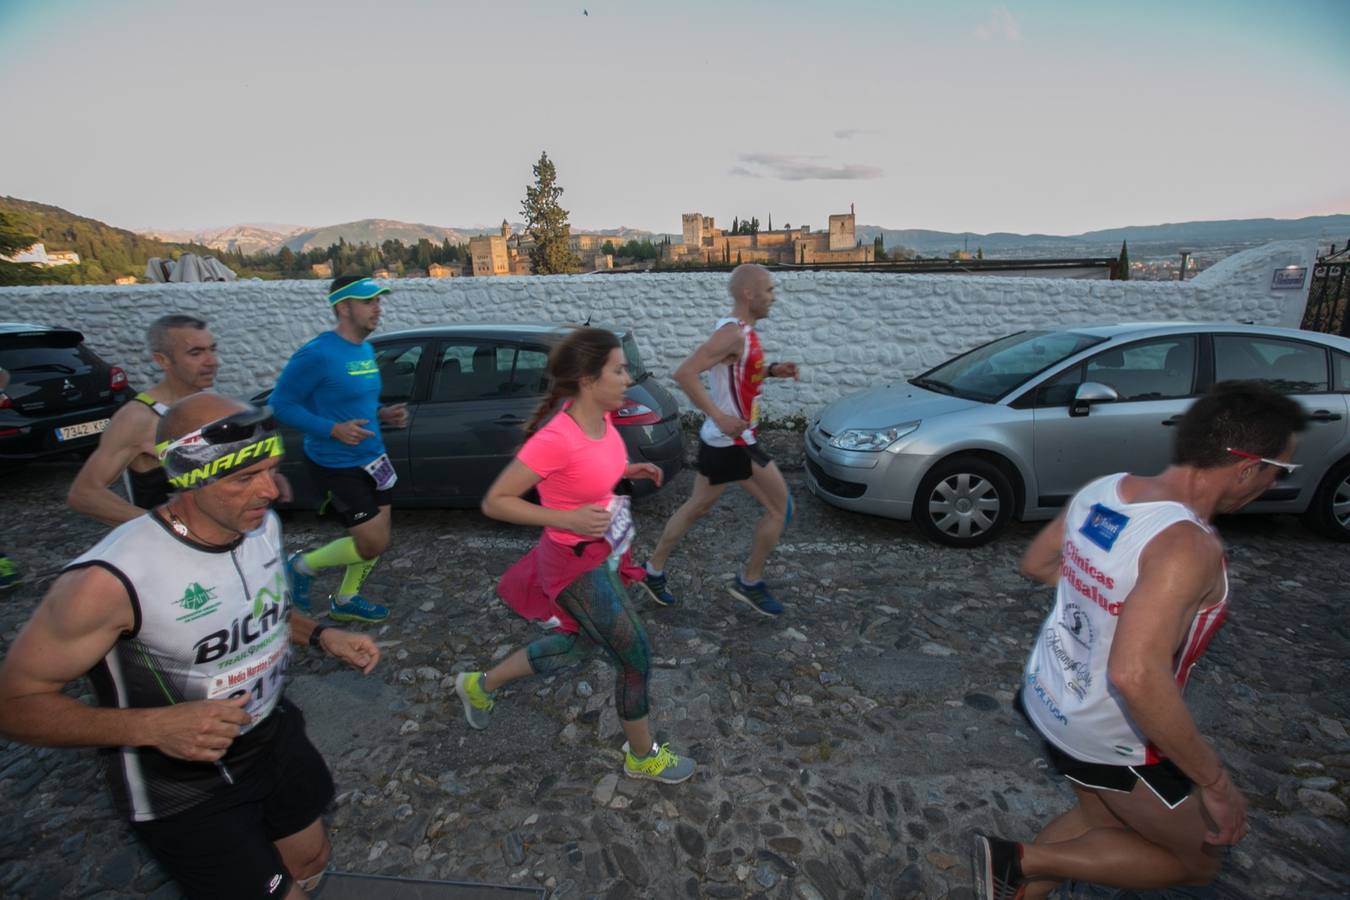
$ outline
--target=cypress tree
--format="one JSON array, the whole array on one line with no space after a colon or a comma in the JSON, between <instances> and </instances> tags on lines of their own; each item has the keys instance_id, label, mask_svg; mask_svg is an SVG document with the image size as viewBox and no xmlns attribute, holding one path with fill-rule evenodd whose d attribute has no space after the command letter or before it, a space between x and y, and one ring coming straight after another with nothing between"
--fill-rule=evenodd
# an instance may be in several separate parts
<instances>
[{"instance_id":1,"label":"cypress tree","mask_svg":"<svg viewBox=\"0 0 1350 900\"><path fill-rule=\"evenodd\" d=\"M567 220L568 212L560 206L559 199L564 190L556 182L556 167L543 151L538 161L533 167L535 184L527 187L522 207L527 230L535 244L529 254L535 274L557 274L577 271L580 263L567 247L571 229Z\"/></svg>"}]
</instances>

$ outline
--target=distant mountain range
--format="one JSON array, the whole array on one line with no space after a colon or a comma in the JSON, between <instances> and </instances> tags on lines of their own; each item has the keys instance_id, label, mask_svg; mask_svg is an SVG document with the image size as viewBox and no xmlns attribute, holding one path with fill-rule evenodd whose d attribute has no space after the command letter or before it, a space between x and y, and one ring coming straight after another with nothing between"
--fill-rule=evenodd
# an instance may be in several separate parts
<instances>
[{"instance_id":1,"label":"distant mountain range","mask_svg":"<svg viewBox=\"0 0 1350 900\"><path fill-rule=\"evenodd\" d=\"M317 248L325 248L343 239L346 243L378 246L391 238L411 247L424 238L438 244L448 239L451 244L463 244L475 235L499 233L500 226L446 227L381 219L366 219L358 221L320 227L265 224L241 224L212 229L192 230L169 230L143 229L138 232L158 240L204 245L220 251L240 251L247 255L277 252L284 246L296 252ZM589 232L611 235L622 241L655 237L654 233L630 228L618 228ZM524 223L510 223L514 232L524 231ZM574 227L577 232L586 230Z\"/></svg>"},{"instance_id":2,"label":"distant mountain range","mask_svg":"<svg viewBox=\"0 0 1350 900\"><path fill-rule=\"evenodd\" d=\"M889 229L878 226L860 225L855 230L859 239L870 243L881 233L886 247L906 247L924 255L945 255L954 250L983 250L986 256L1012 257L1083 256L1117 256L1123 241L1127 241L1132 259L1174 254L1180 250L1231 250L1276 240L1314 240L1321 244L1350 242L1350 215L1340 214L1288 220L1271 218L1203 221L1106 229L1068 236L1006 233L955 233L916 229Z\"/></svg>"},{"instance_id":3,"label":"distant mountain range","mask_svg":"<svg viewBox=\"0 0 1350 900\"><path fill-rule=\"evenodd\" d=\"M1309 239L1325 244L1350 242L1350 215L1341 214L1288 220L1271 218L1203 221L1113 228L1066 236L1039 234L952 232L918 229L894 229L873 225L857 225L857 238L870 243L880 233L887 248L905 247L925 256L944 256L955 250L983 251L989 257L1116 256L1123 240L1128 242L1134 260L1173 255L1179 251L1230 251L1274 240ZM256 223L201 230L138 230L142 234L159 240L202 245L221 251L241 250L244 254L275 253L284 245L295 252L331 245L341 239L351 244L379 245L392 238L410 246L425 238L438 244L447 239L453 244L466 243L471 236L498 233L499 226L448 227L383 219L368 219L319 227ZM663 234L625 227L597 230L574 227L572 231L615 235L616 241L662 239ZM524 231L524 223L511 223L514 232Z\"/></svg>"}]
</instances>

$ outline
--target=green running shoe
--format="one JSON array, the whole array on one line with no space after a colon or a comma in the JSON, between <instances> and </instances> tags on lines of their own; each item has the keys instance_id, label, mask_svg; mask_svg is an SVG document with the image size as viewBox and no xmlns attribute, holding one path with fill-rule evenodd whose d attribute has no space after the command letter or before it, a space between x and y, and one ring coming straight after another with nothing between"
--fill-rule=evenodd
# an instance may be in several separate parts
<instances>
[{"instance_id":1,"label":"green running shoe","mask_svg":"<svg viewBox=\"0 0 1350 900\"><path fill-rule=\"evenodd\" d=\"M489 723L491 711L495 704L495 694L486 692L481 685L486 673L478 672L463 672L456 675L455 686L456 692L462 701L466 720L471 727L477 730L484 730Z\"/></svg>"},{"instance_id":2,"label":"green running shoe","mask_svg":"<svg viewBox=\"0 0 1350 900\"><path fill-rule=\"evenodd\" d=\"M668 744L662 744L647 756L641 758L634 756L626 741L624 745L625 757L624 772L629 777L656 781L668 784L677 784L688 780L694 773L696 766L695 760L679 756L670 750Z\"/></svg>"},{"instance_id":3,"label":"green running shoe","mask_svg":"<svg viewBox=\"0 0 1350 900\"><path fill-rule=\"evenodd\" d=\"M0 553L0 590L11 588L17 584L20 578L20 573L14 565L5 554Z\"/></svg>"},{"instance_id":4,"label":"green running shoe","mask_svg":"<svg viewBox=\"0 0 1350 900\"><path fill-rule=\"evenodd\" d=\"M388 608L370 601L360 595L355 595L350 600L342 601L330 595L330 608L328 614L330 619L342 622L360 622L373 624L381 622L388 618L389 612Z\"/></svg>"}]
</instances>

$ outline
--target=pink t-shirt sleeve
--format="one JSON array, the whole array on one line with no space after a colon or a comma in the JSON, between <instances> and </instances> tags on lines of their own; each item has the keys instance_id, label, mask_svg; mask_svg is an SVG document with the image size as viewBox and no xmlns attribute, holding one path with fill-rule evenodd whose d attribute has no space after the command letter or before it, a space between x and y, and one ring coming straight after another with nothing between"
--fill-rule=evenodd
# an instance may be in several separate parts
<instances>
[{"instance_id":1,"label":"pink t-shirt sleeve","mask_svg":"<svg viewBox=\"0 0 1350 900\"><path fill-rule=\"evenodd\" d=\"M548 477L561 469L567 464L570 454L569 442L564 434L550 423L529 437L517 455L517 459L542 478Z\"/></svg>"}]
</instances>

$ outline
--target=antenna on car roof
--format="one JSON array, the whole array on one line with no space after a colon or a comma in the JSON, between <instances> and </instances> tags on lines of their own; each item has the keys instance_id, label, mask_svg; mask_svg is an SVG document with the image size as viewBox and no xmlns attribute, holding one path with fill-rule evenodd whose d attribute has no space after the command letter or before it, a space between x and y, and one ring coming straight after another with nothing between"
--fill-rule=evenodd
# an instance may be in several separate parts
<instances>
[{"instance_id":1,"label":"antenna on car roof","mask_svg":"<svg viewBox=\"0 0 1350 900\"><path fill-rule=\"evenodd\" d=\"M587 319L586 319L582 327L589 327L591 323L591 320L593 313L588 313Z\"/></svg>"}]
</instances>

